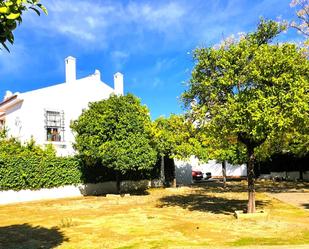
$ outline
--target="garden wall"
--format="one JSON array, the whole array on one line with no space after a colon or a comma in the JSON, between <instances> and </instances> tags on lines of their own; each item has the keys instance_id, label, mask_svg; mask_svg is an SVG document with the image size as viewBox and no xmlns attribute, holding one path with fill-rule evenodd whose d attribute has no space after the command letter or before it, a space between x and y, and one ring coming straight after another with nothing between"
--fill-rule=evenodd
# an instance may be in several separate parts
<instances>
[{"instance_id":1,"label":"garden wall","mask_svg":"<svg viewBox=\"0 0 309 249\"><path fill-rule=\"evenodd\" d=\"M278 177L281 178L288 180L296 180L300 179L300 172L298 171L291 171L285 172L286 171L282 172L272 172L271 171L270 176L274 178ZM304 173L303 171L303 180L308 180L309 182L309 171L305 171Z\"/></svg>"},{"instance_id":2,"label":"garden wall","mask_svg":"<svg viewBox=\"0 0 309 249\"><path fill-rule=\"evenodd\" d=\"M110 182L105 182L93 184L80 184L75 186L71 185L64 186L47 189L45 188L37 190L22 190L16 191L12 190L0 191L0 204L7 204L20 202L42 200L62 198L75 197L79 197L93 195L101 195L113 193L116 193L116 181L108 181ZM146 189L150 187L160 186L160 181L156 180L143 180L139 181L125 181L121 182L121 192L141 191Z\"/></svg>"}]
</instances>

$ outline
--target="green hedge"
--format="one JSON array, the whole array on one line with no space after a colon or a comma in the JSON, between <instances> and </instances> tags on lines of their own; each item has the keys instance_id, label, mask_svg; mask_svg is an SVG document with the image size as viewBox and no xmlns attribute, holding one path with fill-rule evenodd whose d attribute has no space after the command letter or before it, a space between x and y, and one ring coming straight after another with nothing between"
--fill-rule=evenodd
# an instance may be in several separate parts
<instances>
[{"instance_id":1,"label":"green hedge","mask_svg":"<svg viewBox=\"0 0 309 249\"><path fill-rule=\"evenodd\" d=\"M0 190L10 190L33 189L50 188L81 183L82 173L80 167L80 161L75 158L58 157L52 156L44 157L35 155L23 156L19 155L15 156L11 156L0 155Z\"/></svg>"},{"instance_id":2,"label":"green hedge","mask_svg":"<svg viewBox=\"0 0 309 249\"><path fill-rule=\"evenodd\" d=\"M77 156L73 157L57 157L54 149L51 145L43 148L35 144L34 140L31 140L25 144L21 144L21 142L13 138L2 138L0 130L0 190L15 190L30 189L34 190L44 188L49 188L67 185L73 185L81 183L96 183L115 180L115 171L98 163L87 166L83 159ZM134 180L149 179L154 176L153 172L159 173L159 167L154 167L153 171L130 171L121 177L122 180Z\"/></svg>"}]
</instances>

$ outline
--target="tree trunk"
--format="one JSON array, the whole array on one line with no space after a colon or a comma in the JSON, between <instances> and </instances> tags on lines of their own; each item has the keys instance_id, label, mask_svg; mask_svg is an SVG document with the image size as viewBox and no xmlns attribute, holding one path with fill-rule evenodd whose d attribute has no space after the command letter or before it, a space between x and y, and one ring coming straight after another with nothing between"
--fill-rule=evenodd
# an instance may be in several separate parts
<instances>
[{"instance_id":1,"label":"tree trunk","mask_svg":"<svg viewBox=\"0 0 309 249\"><path fill-rule=\"evenodd\" d=\"M164 166L165 168L164 161L164 156L161 156L161 161L160 176L161 182L163 185L164 187L165 185L165 173Z\"/></svg>"},{"instance_id":2,"label":"tree trunk","mask_svg":"<svg viewBox=\"0 0 309 249\"><path fill-rule=\"evenodd\" d=\"M222 163L222 169L223 183L223 187L226 188L226 160L223 160Z\"/></svg>"},{"instance_id":3,"label":"tree trunk","mask_svg":"<svg viewBox=\"0 0 309 249\"><path fill-rule=\"evenodd\" d=\"M121 185L120 187L121 182L120 175L118 171L116 171L116 190L118 194L121 194Z\"/></svg>"},{"instance_id":4,"label":"tree trunk","mask_svg":"<svg viewBox=\"0 0 309 249\"><path fill-rule=\"evenodd\" d=\"M173 165L173 176L172 183L172 187L176 188L177 185L176 180L176 166L174 160L175 159L172 159Z\"/></svg>"},{"instance_id":5,"label":"tree trunk","mask_svg":"<svg viewBox=\"0 0 309 249\"><path fill-rule=\"evenodd\" d=\"M255 189L254 182L255 184L254 167L254 148L252 147L248 147L247 145L247 157L248 161L247 166L247 170L248 188L248 196L247 213L253 213L256 211L255 202Z\"/></svg>"}]
</instances>

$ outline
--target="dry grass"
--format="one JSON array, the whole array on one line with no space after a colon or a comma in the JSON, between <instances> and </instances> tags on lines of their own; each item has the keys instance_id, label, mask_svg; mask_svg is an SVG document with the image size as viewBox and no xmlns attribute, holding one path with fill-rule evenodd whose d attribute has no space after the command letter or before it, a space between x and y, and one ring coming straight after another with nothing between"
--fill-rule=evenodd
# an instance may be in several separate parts
<instances>
[{"instance_id":1,"label":"dry grass","mask_svg":"<svg viewBox=\"0 0 309 249\"><path fill-rule=\"evenodd\" d=\"M203 184L190 188L186 187L174 189L150 189L148 195L133 196L120 198L110 197L88 197L37 202L0 206L0 248L26 249L31 248L59 248L63 249L80 248L90 249L109 248L202 248L210 246L221 246L290 245L293 249L295 245L309 245L309 211L286 204L264 194L264 191L268 191L274 186L266 182L258 184L257 202L258 208L266 210L270 213L267 218L256 220L236 220L232 215L234 210L245 208L246 204L245 182L228 182L228 190L224 190L217 184ZM287 186L281 183L282 191L293 189L308 192L308 185L301 186L294 184Z\"/></svg>"}]
</instances>

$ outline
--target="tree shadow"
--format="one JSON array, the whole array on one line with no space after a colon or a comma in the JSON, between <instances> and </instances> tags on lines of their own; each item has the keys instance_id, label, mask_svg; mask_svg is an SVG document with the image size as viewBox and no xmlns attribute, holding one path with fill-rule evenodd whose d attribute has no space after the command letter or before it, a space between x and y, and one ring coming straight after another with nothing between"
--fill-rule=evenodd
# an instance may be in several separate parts
<instances>
[{"instance_id":1,"label":"tree shadow","mask_svg":"<svg viewBox=\"0 0 309 249\"><path fill-rule=\"evenodd\" d=\"M208 181L210 182L204 182L193 185L192 188L200 189L200 188L209 193L218 193L235 192L239 193L243 192L247 192L247 185L244 184L239 181L228 181L226 185L226 188L223 187L223 183L219 181L212 181L214 182Z\"/></svg>"},{"instance_id":2,"label":"tree shadow","mask_svg":"<svg viewBox=\"0 0 309 249\"><path fill-rule=\"evenodd\" d=\"M146 189L138 189L136 190L131 190L127 192L129 194L133 196L145 196L150 194L148 190Z\"/></svg>"},{"instance_id":3,"label":"tree shadow","mask_svg":"<svg viewBox=\"0 0 309 249\"><path fill-rule=\"evenodd\" d=\"M284 193L287 192L303 192L304 189L309 189L309 182L304 182L284 181L262 180L256 180L255 184L255 188L256 192ZM238 193L243 192L247 192L247 184L246 180L228 180L226 189L223 187L223 183L219 181L209 182L204 182L192 185L192 188L201 188L209 193L217 193L236 192Z\"/></svg>"},{"instance_id":4,"label":"tree shadow","mask_svg":"<svg viewBox=\"0 0 309 249\"><path fill-rule=\"evenodd\" d=\"M269 180L265 180L263 181L257 181L256 186L256 190L260 192L282 193L288 192L292 192L296 193L299 192L303 192L304 189L309 189L309 182L286 181L277 181Z\"/></svg>"},{"instance_id":5,"label":"tree shadow","mask_svg":"<svg viewBox=\"0 0 309 249\"><path fill-rule=\"evenodd\" d=\"M309 209L309 203L305 203L301 205L306 209Z\"/></svg>"},{"instance_id":6,"label":"tree shadow","mask_svg":"<svg viewBox=\"0 0 309 249\"><path fill-rule=\"evenodd\" d=\"M191 211L196 211L209 212L217 214L222 214L229 215L233 214L237 210L245 210L247 205L247 200L241 200L231 199L220 197L210 196L206 194L195 193L197 194L179 195L175 195L163 197L158 201L162 202L156 206L161 208L165 207L174 206L178 206ZM266 205L269 201L261 201L257 200L256 205L257 209L260 209Z\"/></svg>"},{"instance_id":7,"label":"tree shadow","mask_svg":"<svg viewBox=\"0 0 309 249\"><path fill-rule=\"evenodd\" d=\"M20 224L12 225L4 227L0 227L0 248L13 249L39 248L44 249L51 249L61 245L63 241L68 241L60 230L59 228L55 227L51 228L47 228L39 226L33 226L26 224Z\"/></svg>"}]
</instances>

